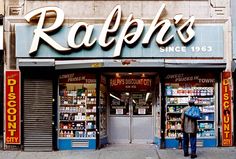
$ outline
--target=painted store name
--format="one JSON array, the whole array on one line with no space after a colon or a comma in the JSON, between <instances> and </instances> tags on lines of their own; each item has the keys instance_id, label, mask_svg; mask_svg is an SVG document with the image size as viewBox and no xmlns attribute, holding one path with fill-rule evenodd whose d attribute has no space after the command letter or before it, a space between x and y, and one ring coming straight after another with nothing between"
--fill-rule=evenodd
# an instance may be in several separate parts
<instances>
[{"instance_id":1,"label":"painted store name","mask_svg":"<svg viewBox=\"0 0 236 159\"><path fill-rule=\"evenodd\" d=\"M68 34L67 41L67 46L62 46L51 37L47 34L58 29L62 26L64 19L64 14L63 10L57 7L45 7L34 10L25 15L25 19L29 22L36 18L39 18L38 22L37 27L34 31L34 35L33 39L29 53L32 56L36 55L39 45L40 38L49 45L56 50L60 52L66 52L74 49L91 48L97 42L102 48L107 49L111 48L115 45L113 57L117 57L121 56L123 46L126 45L130 46L135 44L140 38L143 32L145 24L143 20L139 19L134 19L132 14L129 15L124 24L122 28L120 28L122 13L120 5L117 5L111 12L106 19L104 23L101 31L99 37L92 39L92 34L94 29L94 25L91 25L84 22L78 22L73 25L70 30ZM162 13L165 8L165 4L162 4L151 24L147 31L142 40L142 44L144 47L150 44L151 39L156 33L156 42L158 46L166 46L174 39L174 35L169 32L171 28L171 21L167 19L161 20L160 19ZM193 26L195 19L192 15L189 19L182 23L179 22L183 19L183 14L178 14L173 18L177 34L183 44L186 44L192 40L195 35L195 31L193 30ZM45 27L44 26L46 15L51 12L56 13L56 17L54 22L51 26ZM82 40L79 42L76 41L76 37L81 33L82 30L84 32ZM114 38L119 29L121 30L119 34L117 39Z\"/></svg>"}]
</instances>

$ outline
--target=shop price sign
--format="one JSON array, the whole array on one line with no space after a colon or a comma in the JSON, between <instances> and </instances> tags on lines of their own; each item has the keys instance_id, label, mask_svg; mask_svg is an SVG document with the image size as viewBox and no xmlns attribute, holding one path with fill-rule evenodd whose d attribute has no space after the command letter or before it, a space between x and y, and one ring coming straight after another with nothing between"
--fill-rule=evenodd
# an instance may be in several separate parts
<instances>
[{"instance_id":1,"label":"shop price sign","mask_svg":"<svg viewBox=\"0 0 236 159\"><path fill-rule=\"evenodd\" d=\"M10 71L6 71L5 74L5 123L5 133L6 131L5 140L6 144L20 144L21 139L20 120L20 71L16 70L12 70Z\"/></svg>"},{"instance_id":2,"label":"shop price sign","mask_svg":"<svg viewBox=\"0 0 236 159\"><path fill-rule=\"evenodd\" d=\"M232 146L232 127L231 122L232 118L231 114L231 89L230 91L231 84L230 79L231 81L231 72L223 72L222 75L222 146Z\"/></svg>"}]
</instances>

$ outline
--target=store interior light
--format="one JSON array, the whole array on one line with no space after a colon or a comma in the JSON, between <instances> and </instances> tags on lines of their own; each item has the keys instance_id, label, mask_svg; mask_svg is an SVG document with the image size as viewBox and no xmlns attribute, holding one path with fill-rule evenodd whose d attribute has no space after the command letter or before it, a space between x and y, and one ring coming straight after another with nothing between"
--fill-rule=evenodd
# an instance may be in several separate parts
<instances>
[{"instance_id":1,"label":"store interior light","mask_svg":"<svg viewBox=\"0 0 236 159\"><path fill-rule=\"evenodd\" d=\"M130 72L131 73L127 73L130 75L134 74Z\"/></svg>"},{"instance_id":2,"label":"store interior light","mask_svg":"<svg viewBox=\"0 0 236 159\"><path fill-rule=\"evenodd\" d=\"M142 73L141 77L145 77L145 75L146 74Z\"/></svg>"},{"instance_id":3,"label":"store interior light","mask_svg":"<svg viewBox=\"0 0 236 159\"><path fill-rule=\"evenodd\" d=\"M124 93L128 96L129 96L129 92Z\"/></svg>"},{"instance_id":4,"label":"store interior light","mask_svg":"<svg viewBox=\"0 0 236 159\"><path fill-rule=\"evenodd\" d=\"M133 103L137 104L136 103L136 102L133 98Z\"/></svg>"},{"instance_id":5,"label":"store interior light","mask_svg":"<svg viewBox=\"0 0 236 159\"><path fill-rule=\"evenodd\" d=\"M114 75L118 78L121 76L119 75L121 74L117 73Z\"/></svg>"},{"instance_id":6,"label":"store interior light","mask_svg":"<svg viewBox=\"0 0 236 159\"><path fill-rule=\"evenodd\" d=\"M110 96L120 101L120 98L119 98L114 95L110 93Z\"/></svg>"},{"instance_id":7,"label":"store interior light","mask_svg":"<svg viewBox=\"0 0 236 159\"><path fill-rule=\"evenodd\" d=\"M148 99L150 94L149 92L146 93L146 97L145 101L147 102Z\"/></svg>"}]
</instances>

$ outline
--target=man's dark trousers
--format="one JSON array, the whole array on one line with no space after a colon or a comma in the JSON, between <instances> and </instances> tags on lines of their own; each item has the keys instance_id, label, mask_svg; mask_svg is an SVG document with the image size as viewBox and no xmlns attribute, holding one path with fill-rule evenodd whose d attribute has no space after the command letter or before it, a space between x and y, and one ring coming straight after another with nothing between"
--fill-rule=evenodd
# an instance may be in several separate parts
<instances>
[{"instance_id":1,"label":"man's dark trousers","mask_svg":"<svg viewBox=\"0 0 236 159\"><path fill-rule=\"evenodd\" d=\"M187 133L183 132L183 146L184 154L190 154L188 153L189 141L189 135L190 137L191 152L191 154L196 154L196 133L190 133L190 136L189 133Z\"/></svg>"}]
</instances>

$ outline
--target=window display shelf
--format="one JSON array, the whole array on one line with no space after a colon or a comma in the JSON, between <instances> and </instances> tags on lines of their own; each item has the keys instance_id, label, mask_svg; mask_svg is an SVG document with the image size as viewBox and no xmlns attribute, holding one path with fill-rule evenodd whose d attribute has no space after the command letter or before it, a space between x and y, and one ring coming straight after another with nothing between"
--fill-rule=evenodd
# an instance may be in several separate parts
<instances>
[{"instance_id":1,"label":"window display shelf","mask_svg":"<svg viewBox=\"0 0 236 159\"><path fill-rule=\"evenodd\" d=\"M199 128L199 130L209 130L214 129L216 128Z\"/></svg>"},{"instance_id":2,"label":"window display shelf","mask_svg":"<svg viewBox=\"0 0 236 159\"><path fill-rule=\"evenodd\" d=\"M71 84L63 84L67 86L65 91L60 90L59 101L59 130L58 128L59 139L86 139L84 138L90 139L94 138L96 135L96 84L85 84L75 83ZM75 90L70 90L72 88ZM89 89L87 88L85 87L89 87Z\"/></svg>"},{"instance_id":3,"label":"window display shelf","mask_svg":"<svg viewBox=\"0 0 236 159\"><path fill-rule=\"evenodd\" d=\"M60 120L60 122L85 122L85 120Z\"/></svg>"},{"instance_id":4,"label":"window display shelf","mask_svg":"<svg viewBox=\"0 0 236 159\"><path fill-rule=\"evenodd\" d=\"M211 138L215 136L214 121L215 106L214 101L214 87L191 87L188 84L188 88L180 88L182 87L177 88L178 86L176 83L172 85L169 83L166 87L166 125L166 129L165 134L167 139L172 139L178 137L182 137L182 134L180 126L181 126L181 120L180 118L182 113L182 109L187 106L188 106L188 102L191 96L195 98L195 105L199 107L201 111L202 116L201 120L198 120L198 124L199 130L198 134L199 138L204 137L204 138L208 137L212 137Z\"/></svg>"},{"instance_id":5,"label":"window display shelf","mask_svg":"<svg viewBox=\"0 0 236 159\"><path fill-rule=\"evenodd\" d=\"M184 107L189 105L186 103L181 103L175 104L167 103L168 106L183 106Z\"/></svg>"},{"instance_id":6,"label":"window display shelf","mask_svg":"<svg viewBox=\"0 0 236 159\"><path fill-rule=\"evenodd\" d=\"M200 113L205 114L216 113L214 111L211 111L207 112L202 112Z\"/></svg>"},{"instance_id":7,"label":"window display shelf","mask_svg":"<svg viewBox=\"0 0 236 159\"><path fill-rule=\"evenodd\" d=\"M214 122L214 120L196 120L199 122Z\"/></svg>"},{"instance_id":8,"label":"window display shelf","mask_svg":"<svg viewBox=\"0 0 236 159\"><path fill-rule=\"evenodd\" d=\"M60 128L60 130L67 131L84 131L84 129L68 129Z\"/></svg>"},{"instance_id":9,"label":"window display shelf","mask_svg":"<svg viewBox=\"0 0 236 159\"><path fill-rule=\"evenodd\" d=\"M60 139L73 139L71 140L78 139L97 139L94 137L60 137Z\"/></svg>"}]
</instances>

